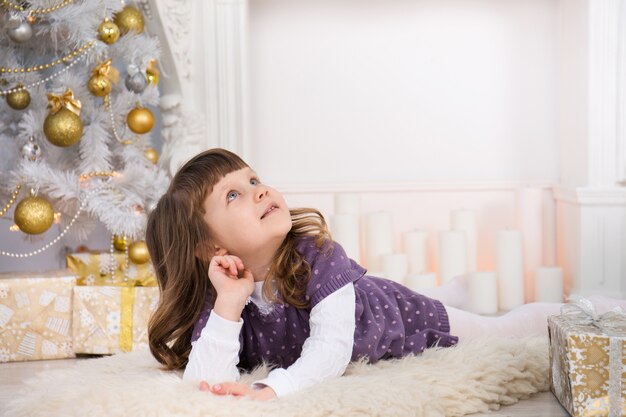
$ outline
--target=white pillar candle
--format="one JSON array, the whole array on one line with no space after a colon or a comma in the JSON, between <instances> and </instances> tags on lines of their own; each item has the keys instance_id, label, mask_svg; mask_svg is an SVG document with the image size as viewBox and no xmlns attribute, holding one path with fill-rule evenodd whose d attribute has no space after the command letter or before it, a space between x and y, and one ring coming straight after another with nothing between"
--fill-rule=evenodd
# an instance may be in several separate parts
<instances>
[{"instance_id":1,"label":"white pillar candle","mask_svg":"<svg viewBox=\"0 0 626 417\"><path fill-rule=\"evenodd\" d=\"M393 233L391 213L382 211L368 214L366 220L365 236L366 258L366 265L368 269L378 271L382 270L382 263L381 256L389 253L393 253Z\"/></svg>"},{"instance_id":2,"label":"white pillar candle","mask_svg":"<svg viewBox=\"0 0 626 417\"><path fill-rule=\"evenodd\" d=\"M536 278L535 282L536 294L536 302L554 302L559 303L563 302L563 277L561 268L557 267L539 267L536 271Z\"/></svg>"},{"instance_id":3,"label":"white pillar candle","mask_svg":"<svg viewBox=\"0 0 626 417\"><path fill-rule=\"evenodd\" d=\"M427 270L427 232L420 230L414 230L403 233L403 241L404 251L408 258L408 269L410 274L420 274Z\"/></svg>"},{"instance_id":4,"label":"white pillar candle","mask_svg":"<svg viewBox=\"0 0 626 417\"><path fill-rule=\"evenodd\" d=\"M401 284L404 284L408 270L408 262L407 255L403 253L394 253L382 255L382 266L385 279L386 278L392 280Z\"/></svg>"},{"instance_id":5,"label":"white pillar candle","mask_svg":"<svg viewBox=\"0 0 626 417\"><path fill-rule=\"evenodd\" d=\"M470 311L480 314L495 314L498 310L498 297L496 273L494 272L474 272L469 275L468 280L469 306Z\"/></svg>"},{"instance_id":6,"label":"white pillar candle","mask_svg":"<svg viewBox=\"0 0 626 417\"><path fill-rule=\"evenodd\" d=\"M466 235L467 259L467 268L468 272L474 272L477 268L477 239L476 212L473 210L462 210L454 210L451 214L451 230L465 231Z\"/></svg>"},{"instance_id":7,"label":"white pillar candle","mask_svg":"<svg viewBox=\"0 0 626 417\"><path fill-rule=\"evenodd\" d=\"M517 190L517 223L522 235L524 275L524 288L525 302L532 302L535 294L533 270L542 265L543 252L542 248L543 238L542 221L543 199L543 190L540 188L523 187Z\"/></svg>"},{"instance_id":8,"label":"white pillar candle","mask_svg":"<svg viewBox=\"0 0 626 417\"><path fill-rule=\"evenodd\" d=\"M347 214L360 215L360 195L353 193L339 193L334 195L334 214Z\"/></svg>"},{"instance_id":9,"label":"white pillar candle","mask_svg":"<svg viewBox=\"0 0 626 417\"><path fill-rule=\"evenodd\" d=\"M405 286L413 291L419 292L420 290L434 288L436 287L436 273L421 273L419 274L410 274L406 277Z\"/></svg>"},{"instance_id":10,"label":"white pillar candle","mask_svg":"<svg viewBox=\"0 0 626 417\"><path fill-rule=\"evenodd\" d=\"M543 204L542 217L542 228L543 236L542 255L543 265L555 265L556 261L556 205L552 189L546 189L543 192L542 206Z\"/></svg>"},{"instance_id":11,"label":"white pillar candle","mask_svg":"<svg viewBox=\"0 0 626 417\"><path fill-rule=\"evenodd\" d=\"M442 284L457 276L467 273L467 253L465 232L461 231L441 231L439 234L439 273Z\"/></svg>"},{"instance_id":12,"label":"white pillar candle","mask_svg":"<svg viewBox=\"0 0 626 417\"><path fill-rule=\"evenodd\" d=\"M360 262L360 224L358 215L350 214L335 214L330 216L330 229L333 240L337 241L344 249L348 256L358 262Z\"/></svg>"},{"instance_id":13,"label":"white pillar candle","mask_svg":"<svg viewBox=\"0 0 626 417\"><path fill-rule=\"evenodd\" d=\"M524 304L524 279L522 243L522 236L520 230L498 230L496 237L496 265L499 306L501 310L510 310Z\"/></svg>"}]
</instances>

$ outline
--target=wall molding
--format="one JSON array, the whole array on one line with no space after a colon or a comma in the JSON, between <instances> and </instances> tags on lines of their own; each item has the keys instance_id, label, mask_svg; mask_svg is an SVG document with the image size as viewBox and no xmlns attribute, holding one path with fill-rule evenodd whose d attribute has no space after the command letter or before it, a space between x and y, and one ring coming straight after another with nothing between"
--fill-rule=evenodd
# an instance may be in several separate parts
<instances>
[{"instance_id":1,"label":"wall molding","mask_svg":"<svg viewBox=\"0 0 626 417\"><path fill-rule=\"evenodd\" d=\"M549 181L540 181L532 182L525 181L521 182L391 182L369 183L274 183L270 185L284 193L293 194L309 194L346 192L357 193L414 192L421 192L494 191L515 191L521 188L540 188L549 189L553 188L555 184Z\"/></svg>"},{"instance_id":2,"label":"wall molding","mask_svg":"<svg viewBox=\"0 0 626 417\"><path fill-rule=\"evenodd\" d=\"M626 189L614 187L613 188L577 187L568 187L560 185L555 185L554 190L554 194L555 200L560 202L582 206L626 206Z\"/></svg>"}]
</instances>

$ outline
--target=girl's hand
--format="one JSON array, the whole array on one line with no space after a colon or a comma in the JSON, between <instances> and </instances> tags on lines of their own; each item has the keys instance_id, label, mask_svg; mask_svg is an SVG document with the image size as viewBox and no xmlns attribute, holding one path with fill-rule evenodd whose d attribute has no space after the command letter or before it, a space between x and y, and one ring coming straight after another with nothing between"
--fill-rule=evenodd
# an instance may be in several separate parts
<instances>
[{"instance_id":1,"label":"girl's hand","mask_svg":"<svg viewBox=\"0 0 626 417\"><path fill-rule=\"evenodd\" d=\"M208 272L209 278L218 295L245 301L252 293L254 289L254 280L251 271L244 268L243 262L236 256L226 254L215 256L211 259Z\"/></svg>"},{"instance_id":2,"label":"girl's hand","mask_svg":"<svg viewBox=\"0 0 626 417\"><path fill-rule=\"evenodd\" d=\"M217 297L214 306L214 311L220 316L225 319L236 322L240 320L241 314L247 299L252 293L254 289L254 280L251 272L245 268L241 259L235 256L226 254L221 254L213 257L210 262L208 274L211 282L217 292Z\"/></svg>"},{"instance_id":3,"label":"girl's hand","mask_svg":"<svg viewBox=\"0 0 626 417\"><path fill-rule=\"evenodd\" d=\"M247 397L254 400L266 401L277 397L273 389L269 387L265 387L261 389L254 389L247 384L238 382L227 382L219 384L215 384L211 388L206 381L201 381L199 387L201 391L209 391L217 395L232 395L236 397Z\"/></svg>"}]
</instances>

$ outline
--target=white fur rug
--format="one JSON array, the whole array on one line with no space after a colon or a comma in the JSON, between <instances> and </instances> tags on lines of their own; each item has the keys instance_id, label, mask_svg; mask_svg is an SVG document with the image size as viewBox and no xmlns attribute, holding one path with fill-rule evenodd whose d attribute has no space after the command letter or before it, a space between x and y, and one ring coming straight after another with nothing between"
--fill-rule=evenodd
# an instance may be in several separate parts
<instances>
[{"instance_id":1,"label":"white fur rug","mask_svg":"<svg viewBox=\"0 0 626 417\"><path fill-rule=\"evenodd\" d=\"M422 355L368 365L363 363L351 364L345 375L295 394L267 402L257 402L246 399L219 397L198 390L196 384L182 382L179 372L160 371L157 363L148 352L136 352L77 362L65 369L43 371L25 382L21 394L6 404L6 416L62 416L66 417L179 416L274 416L458 416L498 408L549 388L547 338L519 339L480 339L463 341L455 347L442 349L428 349ZM243 377L249 381L268 372L265 367Z\"/></svg>"}]
</instances>

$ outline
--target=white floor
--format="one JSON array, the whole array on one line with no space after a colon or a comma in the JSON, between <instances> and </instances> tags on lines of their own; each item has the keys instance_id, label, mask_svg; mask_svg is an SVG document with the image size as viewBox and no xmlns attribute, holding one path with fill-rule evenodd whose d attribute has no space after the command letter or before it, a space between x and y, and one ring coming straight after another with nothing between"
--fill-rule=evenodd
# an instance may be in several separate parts
<instances>
[{"instance_id":1,"label":"white floor","mask_svg":"<svg viewBox=\"0 0 626 417\"><path fill-rule=\"evenodd\" d=\"M3 405L6 401L19 393L22 386L22 382L41 370L56 369L70 365L81 359L65 359L63 360L56 360L6 363L0 364L0 416L3 416ZM515 405L503 407L499 410L488 413L483 413L473 414L472 417L511 417L522 416L526 417L530 416L537 417L567 417L568 413L560 405L551 392L544 392L536 395L526 400L521 401Z\"/></svg>"}]
</instances>

